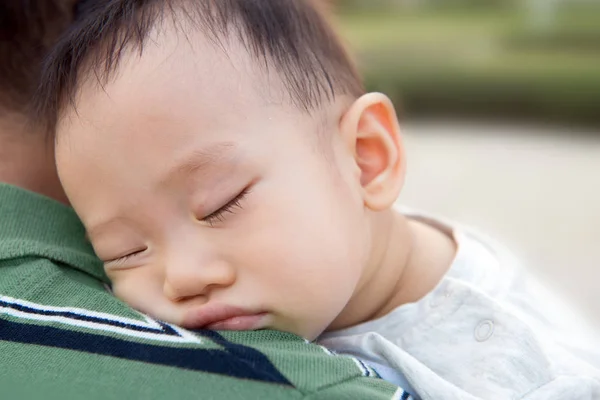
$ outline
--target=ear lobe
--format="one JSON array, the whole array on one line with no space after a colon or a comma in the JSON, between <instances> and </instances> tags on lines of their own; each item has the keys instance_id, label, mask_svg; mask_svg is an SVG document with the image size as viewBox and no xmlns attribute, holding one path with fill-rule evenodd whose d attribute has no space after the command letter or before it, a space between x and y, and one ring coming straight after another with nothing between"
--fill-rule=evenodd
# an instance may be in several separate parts
<instances>
[{"instance_id":1,"label":"ear lobe","mask_svg":"<svg viewBox=\"0 0 600 400\"><path fill-rule=\"evenodd\" d=\"M366 206L375 211L380 211L390 207L396 199L404 182L405 166L403 149L400 137L400 131L395 111L392 103L385 95L378 93L370 93L359 98L345 114L340 127L344 135L353 149L356 164L360 171L360 184L363 190L363 199Z\"/></svg>"}]
</instances>

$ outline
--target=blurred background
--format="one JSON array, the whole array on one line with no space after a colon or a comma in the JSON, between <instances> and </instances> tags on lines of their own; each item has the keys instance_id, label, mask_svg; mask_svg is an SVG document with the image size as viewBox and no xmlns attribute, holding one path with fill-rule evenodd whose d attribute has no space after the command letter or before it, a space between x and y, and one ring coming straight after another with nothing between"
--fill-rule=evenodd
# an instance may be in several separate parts
<instances>
[{"instance_id":1,"label":"blurred background","mask_svg":"<svg viewBox=\"0 0 600 400\"><path fill-rule=\"evenodd\" d=\"M403 204L440 214L477 227L502 241L513 249L547 285L563 293L588 316L591 322L600 327L600 249L600 190L600 0L331 0L338 14L341 29L355 55L369 90L383 91L393 99L401 116L408 155L409 170L406 187L400 199Z\"/></svg>"}]
</instances>

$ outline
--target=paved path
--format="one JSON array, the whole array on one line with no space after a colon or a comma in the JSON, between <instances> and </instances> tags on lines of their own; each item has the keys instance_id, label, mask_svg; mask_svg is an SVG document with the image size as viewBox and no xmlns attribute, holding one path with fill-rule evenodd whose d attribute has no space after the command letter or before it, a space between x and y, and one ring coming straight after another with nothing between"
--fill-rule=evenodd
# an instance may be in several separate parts
<instances>
[{"instance_id":1,"label":"paved path","mask_svg":"<svg viewBox=\"0 0 600 400\"><path fill-rule=\"evenodd\" d=\"M596 324L600 325L600 134L577 136L577 132L566 129L544 130L515 126L460 125L456 123L410 123L404 128L409 170L405 189L400 199L406 205L435 212L481 228L500 239L528 261L533 271L551 286L562 291L577 304L581 305Z\"/></svg>"}]
</instances>

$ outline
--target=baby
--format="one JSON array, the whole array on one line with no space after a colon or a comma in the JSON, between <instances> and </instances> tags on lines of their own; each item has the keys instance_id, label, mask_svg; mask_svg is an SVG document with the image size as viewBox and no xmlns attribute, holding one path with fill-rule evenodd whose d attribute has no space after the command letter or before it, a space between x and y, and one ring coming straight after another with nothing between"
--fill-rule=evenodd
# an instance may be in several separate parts
<instances>
[{"instance_id":1,"label":"baby","mask_svg":"<svg viewBox=\"0 0 600 400\"><path fill-rule=\"evenodd\" d=\"M269 328L291 332L371 362L383 377L408 388L423 399L600 399L598 349L555 327L549 317L562 314L516 266L516 262L485 237L429 216L399 210L394 205L403 185L407 161L393 104L383 93L366 93L351 61L317 3L309 0L191 0L155 1L111 0L102 2L77 23L48 59L37 107L50 132L56 133L56 164L68 198L85 225L96 253L103 261L115 295L146 314L191 329L248 330Z\"/></svg>"}]
</instances>

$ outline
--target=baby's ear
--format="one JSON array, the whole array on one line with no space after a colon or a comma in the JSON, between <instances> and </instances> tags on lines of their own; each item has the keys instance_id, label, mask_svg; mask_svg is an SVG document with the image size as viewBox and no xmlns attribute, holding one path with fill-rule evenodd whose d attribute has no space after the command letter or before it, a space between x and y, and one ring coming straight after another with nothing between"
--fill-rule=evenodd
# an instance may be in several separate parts
<instances>
[{"instance_id":1,"label":"baby's ear","mask_svg":"<svg viewBox=\"0 0 600 400\"><path fill-rule=\"evenodd\" d=\"M340 123L340 130L344 141L351 150L360 173L360 186L362 187L365 206L374 211L382 211L392 206L399 194L404 182L406 165L398 120L393 104L388 97L380 93L369 93L357 99L343 116Z\"/></svg>"}]
</instances>

